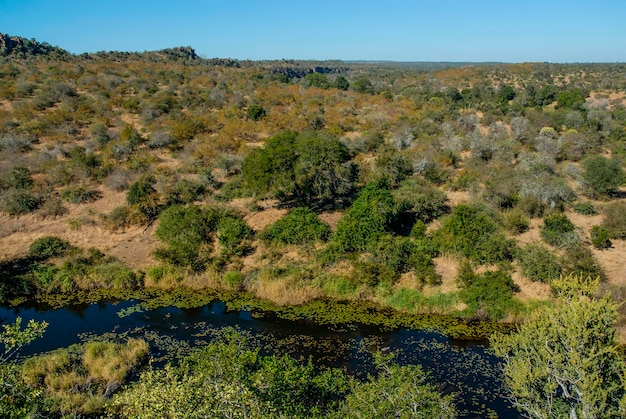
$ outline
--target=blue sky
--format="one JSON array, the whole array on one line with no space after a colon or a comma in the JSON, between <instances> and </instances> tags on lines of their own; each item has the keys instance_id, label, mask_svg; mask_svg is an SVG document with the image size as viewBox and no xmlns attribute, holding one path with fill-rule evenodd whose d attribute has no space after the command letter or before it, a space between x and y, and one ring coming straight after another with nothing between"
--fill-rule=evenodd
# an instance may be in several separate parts
<instances>
[{"instance_id":1,"label":"blue sky","mask_svg":"<svg viewBox=\"0 0 626 419\"><path fill-rule=\"evenodd\" d=\"M192 46L201 56L243 59L316 59L416 61L591 62L626 62L626 0L561 0L557 1L517 0L388 0L384 1L326 0L309 1L195 0L111 0L103 1L81 0L0 0L0 32L45 41L76 53L106 50L143 51L179 46Z\"/></svg>"}]
</instances>

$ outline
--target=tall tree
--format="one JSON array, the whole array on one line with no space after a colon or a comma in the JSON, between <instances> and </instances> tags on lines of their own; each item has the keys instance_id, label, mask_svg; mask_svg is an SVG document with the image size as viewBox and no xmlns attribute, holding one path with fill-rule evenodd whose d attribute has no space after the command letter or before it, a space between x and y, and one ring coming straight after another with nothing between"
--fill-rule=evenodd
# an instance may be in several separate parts
<instances>
[{"instance_id":1,"label":"tall tree","mask_svg":"<svg viewBox=\"0 0 626 419\"><path fill-rule=\"evenodd\" d=\"M505 359L504 370L505 381L510 390L513 403L529 418L598 418L621 417L626 406L624 379L626 371L624 361L618 350L614 326L618 316L616 303L608 297L595 298L600 281L576 276L570 276L553 281L552 285L559 297L553 306L536 312L511 335L495 335L492 342L496 354Z\"/></svg>"}]
</instances>

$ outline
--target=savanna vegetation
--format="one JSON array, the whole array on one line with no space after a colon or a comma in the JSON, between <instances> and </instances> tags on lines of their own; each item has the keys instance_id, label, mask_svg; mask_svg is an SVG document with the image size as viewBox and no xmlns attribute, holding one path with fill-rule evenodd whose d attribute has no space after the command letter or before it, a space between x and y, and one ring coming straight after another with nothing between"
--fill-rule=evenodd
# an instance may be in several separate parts
<instances>
[{"instance_id":1,"label":"savanna vegetation","mask_svg":"<svg viewBox=\"0 0 626 419\"><path fill-rule=\"evenodd\" d=\"M323 298L372 302L411 314L438 314L521 323L519 337L497 337L496 351L510 361L504 371L518 406L536 416L604 417L602 412L623 412L622 360L613 357L615 341L625 340L626 311L620 306L626 287L626 200L623 169L626 156L626 66L622 64L419 64L272 61L260 62L200 58L188 47L141 53L109 52L75 55L33 40L21 40L0 51L0 297L3 305L104 290L191 289L212 288L245 292L280 305L295 305ZM59 414L84 414L106 410L131 417L174 415L147 397L171 398L197 416L229 411L254 417L328 416L407 417L419 397L427 417L453 415L449 399L435 395L418 369L404 368L380 357L380 374L358 383L335 370L320 371L286 358L265 357L242 344L246 337L233 335L167 370L149 370L110 403L100 396L122 382L147 351L140 341L124 345L134 349L124 361L109 359L109 352L123 358L118 342L98 342L39 357L22 365L3 363L23 398ZM560 324L580 342L585 331L571 327L559 316L589 313L593 304L607 329L600 331L608 391L592 400L568 395L588 392L568 385L562 375L524 377L515 367L550 358L533 344L533 334L558 333ZM563 290L562 278L599 278L593 293ZM301 404L300 392L319 393L318 404ZM219 371L212 362L221 356L230 369ZM378 400L392 385L397 399ZM259 377L271 377L269 387L259 386ZM548 409L540 400L552 399L562 397ZM537 381L531 392L520 383ZM290 395L281 406L275 394ZM71 396L63 392L71 387L82 389ZM103 372L108 361L117 372Z\"/></svg>"}]
</instances>

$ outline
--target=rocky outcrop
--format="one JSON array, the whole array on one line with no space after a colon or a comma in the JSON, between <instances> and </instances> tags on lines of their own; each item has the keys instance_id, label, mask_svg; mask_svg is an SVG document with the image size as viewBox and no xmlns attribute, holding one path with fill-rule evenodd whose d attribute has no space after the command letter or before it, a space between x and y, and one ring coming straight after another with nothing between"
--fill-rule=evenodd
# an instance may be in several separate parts
<instances>
[{"instance_id":1,"label":"rocky outcrop","mask_svg":"<svg viewBox=\"0 0 626 419\"><path fill-rule=\"evenodd\" d=\"M58 47L53 46L45 42L41 43L33 39L29 39L0 33L0 56L7 56L19 58L24 58L32 56L44 56L52 58L62 58L72 55L68 52Z\"/></svg>"}]
</instances>

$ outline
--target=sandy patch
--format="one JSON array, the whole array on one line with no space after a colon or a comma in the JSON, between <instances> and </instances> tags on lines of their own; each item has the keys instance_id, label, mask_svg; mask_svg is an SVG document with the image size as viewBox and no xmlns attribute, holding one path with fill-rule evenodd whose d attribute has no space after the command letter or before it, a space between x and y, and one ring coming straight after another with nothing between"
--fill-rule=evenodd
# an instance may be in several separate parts
<instances>
[{"instance_id":1,"label":"sandy patch","mask_svg":"<svg viewBox=\"0 0 626 419\"><path fill-rule=\"evenodd\" d=\"M449 255L440 256L432 259L435 266L435 270L441 279L441 284L436 286L430 285L425 285L422 291L424 295L432 295L438 293L447 293L457 291L459 290L456 278L459 270L459 261L455 258Z\"/></svg>"},{"instance_id":2,"label":"sandy patch","mask_svg":"<svg viewBox=\"0 0 626 419\"><path fill-rule=\"evenodd\" d=\"M525 303L537 300L549 300L551 295L551 290L549 284L538 282L534 282L523 276L520 272L517 271L512 274L512 278L515 284L521 288L519 292L515 294L515 298Z\"/></svg>"},{"instance_id":3,"label":"sandy patch","mask_svg":"<svg viewBox=\"0 0 626 419\"><path fill-rule=\"evenodd\" d=\"M460 204L467 204L471 202L471 194L467 191L462 191L458 190L456 191L445 191L445 193L451 206L456 206Z\"/></svg>"},{"instance_id":4,"label":"sandy patch","mask_svg":"<svg viewBox=\"0 0 626 419\"><path fill-rule=\"evenodd\" d=\"M319 217L322 222L328 225L331 229L333 231L335 230L339 221L343 215L343 212L339 211L334 211L332 212L326 212L319 214Z\"/></svg>"},{"instance_id":5,"label":"sandy patch","mask_svg":"<svg viewBox=\"0 0 626 419\"><path fill-rule=\"evenodd\" d=\"M262 230L269 225L274 223L285 215L287 214L288 210L283 208L284 209L274 208L270 208L262 211L251 213L244 217L244 218L248 224L253 230L258 231Z\"/></svg>"},{"instance_id":6,"label":"sandy patch","mask_svg":"<svg viewBox=\"0 0 626 419\"><path fill-rule=\"evenodd\" d=\"M159 244L153 236L155 225L131 227L121 231L111 231L105 228L99 215L107 214L114 208L125 203L125 192L114 192L100 187L102 198L95 202L82 205L75 205L64 203L69 211L65 217L42 219L38 214L30 214L15 218L11 218L4 214L0 215L0 260L8 260L27 255L30 244L37 238L52 235L69 241L72 245L86 249L90 247L94 247L109 255L118 259L129 267L136 269L143 268L155 263L150 253Z\"/></svg>"}]
</instances>

